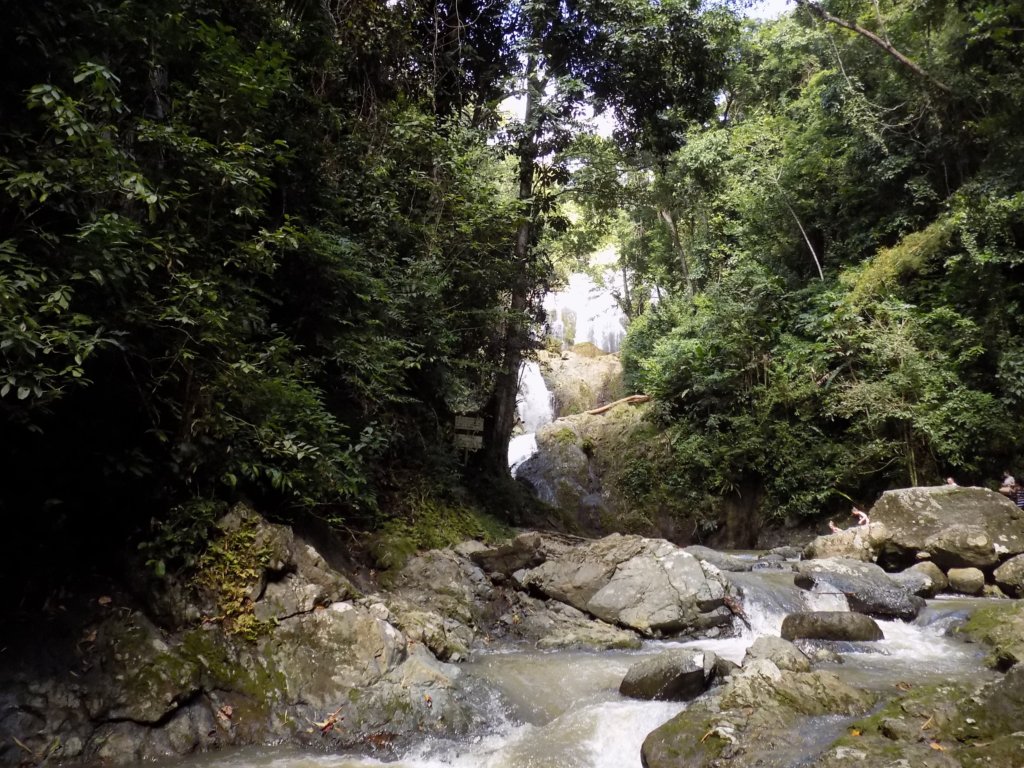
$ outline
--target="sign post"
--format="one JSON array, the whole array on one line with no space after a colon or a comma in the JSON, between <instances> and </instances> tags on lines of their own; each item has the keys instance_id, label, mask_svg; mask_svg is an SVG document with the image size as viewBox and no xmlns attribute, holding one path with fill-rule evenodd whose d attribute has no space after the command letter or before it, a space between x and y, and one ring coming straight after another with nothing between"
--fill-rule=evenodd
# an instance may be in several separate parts
<instances>
[{"instance_id":1,"label":"sign post","mask_svg":"<svg viewBox=\"0 0 1024 768\"><path fill-rule=\"evenodd\" d=\"M454 423L454 446L463 451L463 463L468 462L468 454L482 448L483 442L484 418L456 415Z\"/></svg>"}]
</instances>

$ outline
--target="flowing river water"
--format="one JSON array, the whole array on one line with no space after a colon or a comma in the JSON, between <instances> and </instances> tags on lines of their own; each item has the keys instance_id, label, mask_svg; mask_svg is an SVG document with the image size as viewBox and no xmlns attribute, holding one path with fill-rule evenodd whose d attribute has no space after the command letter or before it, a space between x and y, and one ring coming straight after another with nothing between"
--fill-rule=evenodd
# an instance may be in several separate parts
<instances>
[{"instance_id":1,"label":"flowing river water","mask_svg":"<svg viewBox=\"0 0 1024 768\"><path fill-rule=\"evenodd\" d=\"M727 575L742 589L749 625L736 637L685 642L651 640L639 651L553 651L511 650L479 653L461 669L492 691L488 732L458 743L428 739L388 763L371 756L303 754L283 749L252 749L220 753L173 763L180 768L363 768L386 765L392 768L640 768L640 746L648 733L687 707L684 703L635 701L621 697L617 688L628 667L645 656L679 645L709 650L738 663L757 635L778 635L784 614L799 610L845 610L845 598L806 592L793 587L791 572L765 571ZM933 599L915 622L879 621L885 636L870 652L863 646L851 646L841 653L842 663L823 664L854 686L893 693L896 683L919 684L980 678L989 674L982 665L981 650L946 634L949 627L983 602L977 599ZM848 721L839 717L815 718L794 754L774 756L778 766L813 765L813 756L841 734Z\"/></svg>"}]
</instances>

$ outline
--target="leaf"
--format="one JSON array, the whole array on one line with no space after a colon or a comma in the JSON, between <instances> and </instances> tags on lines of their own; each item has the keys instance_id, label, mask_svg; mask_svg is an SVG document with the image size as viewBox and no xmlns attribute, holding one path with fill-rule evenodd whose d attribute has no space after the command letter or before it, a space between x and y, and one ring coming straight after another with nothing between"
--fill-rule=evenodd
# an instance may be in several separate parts
<instances>
[{"instance_id":1,"label":"leaf","mask_svg":"<svg viewBox=\"0 0 1024 768\"><path fill-rule=\"evenodd\" d=\"M929 746L932 750L944 752L947 751L947 747L937 742L933 741L929 743Z\"/></svg>"}]
</instances>

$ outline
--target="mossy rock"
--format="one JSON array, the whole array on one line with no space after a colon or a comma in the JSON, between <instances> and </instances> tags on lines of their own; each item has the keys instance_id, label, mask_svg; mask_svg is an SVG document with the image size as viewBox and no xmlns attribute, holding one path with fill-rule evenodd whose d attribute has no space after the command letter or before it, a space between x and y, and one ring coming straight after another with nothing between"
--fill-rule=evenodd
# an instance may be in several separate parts
<instances>
[{"instance_id":1,"label":"mossy rock","mask_svg":"<svg viewBox=\"0 0 1024 768\"><path fill-rule=\"evenodd\" d=\"M1024 660L1024 602L1000 602L977 609L963 626L956 631L988 647L990 652L986 660L991 667L1002 670L1006 670Z\"/></svg>"},{"instance_id":2,"label":"mossy rock","mask_svg":"<svg viewBox=\"0 0 1024 768\"><path fill-rule=\"evenodd\" d=\"M677 768L682 765L691 768L702 768L712 765L732 743L732 724L722 723L716 726L717 715L698 709L687 709L647 735L641 747L641 760L644 768Z\"/></svg>"}]
</instances>

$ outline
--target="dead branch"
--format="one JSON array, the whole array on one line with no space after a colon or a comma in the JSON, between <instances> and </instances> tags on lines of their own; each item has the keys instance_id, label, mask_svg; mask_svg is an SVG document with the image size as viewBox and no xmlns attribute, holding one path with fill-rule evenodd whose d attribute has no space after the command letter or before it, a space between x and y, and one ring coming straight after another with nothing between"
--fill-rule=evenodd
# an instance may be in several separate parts
<instances>
[{"instance_id":1,"label":"dead branch","mask_svg":"<svg viewBox=\"0 0 1024 768\"><path fill-rule=\"evenodd\" d=\"M828 23L834 24L860 35L887 53L916 74L931 83L940 90L947 94L954 92L950 87L937 79L887 41L869 30L853 22L834 16L818 4L809 0L795 0L798 6L807 9L811 14Z\"/></svg>"},{"instance_id":2,"label":"dead branch","mask_svg":"<svg viewBox=\"0 0 1024 768\"><path fill-rule=\"evenodd\" d=\"M587 415L600 415L621 404L638 404L648 402L651 398L647 395L630 395L598 408L586 411Z\"/></svg>"}]
</instances>

